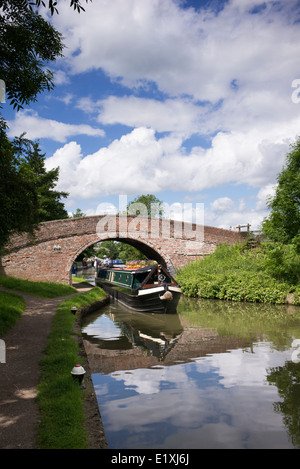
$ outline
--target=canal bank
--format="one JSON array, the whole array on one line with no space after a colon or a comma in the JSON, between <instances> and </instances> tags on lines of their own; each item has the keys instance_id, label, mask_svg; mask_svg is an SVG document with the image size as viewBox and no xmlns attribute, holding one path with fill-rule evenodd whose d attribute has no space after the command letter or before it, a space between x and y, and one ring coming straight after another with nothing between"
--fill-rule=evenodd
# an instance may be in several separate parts
<instances>
[{"instance_id":1,"label":"canal bank","mask_svg":"<svg viewBox=\"0 0 300 469\"><path fill-rule=\"evenodd\" d=\"M92 380L92 375L89 362L89 358L86 352L81 333L82 321L88 315L98 310L110 302L109 296L106 297L89 305L83 307L78 310L76 314L73 330L75 334L74 337L78 345L80 355L84 364L84 368L85 372L83 384L84 384L84 402L85 426L88 437L88 449L107 449L108 447L104 429ZM73 284L73 286L79 285L80 289L80 284ZM89 289L93 287L92 284Z\"/></svg>"},{"instance_id":2,"label":"canal bank","mask_svg":"<svg viewBox=\"0 0 300 469\"><path fill-rule=\"evenodd\" d=\"M68 299L74 299L74 295L55 298L41 298L23 292L1 287L1 291L6 291L22 296L26 303L26 308L18 322L2 337L6 350L5 363L1 363L0 410L1 417L0 422L0 449L37 449L37 427L41 421L41 414L37 398L38 390L41 380L41 361L45 356L45 351L51 331L54 317L59 304ZM93 395L89 385L89 369L84 351L80 348L80 355L86 367L86 382L84 390L84 411L86 415L85 423L88 436L88 448L106 448L105 435L101 431L101 420L97 406L93 400ZM92 287L79 283L76 287L78 291L77 295L91 289ZM73 337L79 338L75 330ZM67 378L71 377L69 369ZM96 302L98 308L100 303Z\"/></svg>"}]
</instances>

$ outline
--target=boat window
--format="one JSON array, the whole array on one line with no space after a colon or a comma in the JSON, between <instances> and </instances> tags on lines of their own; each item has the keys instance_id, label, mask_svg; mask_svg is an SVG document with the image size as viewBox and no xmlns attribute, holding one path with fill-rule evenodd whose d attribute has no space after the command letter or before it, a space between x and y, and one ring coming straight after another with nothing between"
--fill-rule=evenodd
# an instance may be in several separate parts
<instances>
[{"instance_id":1,"label":"boat window","mask_svg":"<svg viewBox=\"0 0 300 469\"><path fill-rule=\"evenodd\" d=\"M115 278L114 279L115 281L120 283L129 285L131 282L131 277L127 274L123 272L118 272L120 273L115 274Z\"/></svg>"},{"instance_id":2,"label":"boat window","mask_svg":"<svg viewBox=\"0 0 300 469\"><path fill-rule=\"evenodd\" d=\"M172 283L172 279L164 272L158 273L156 270L153 275L148 279L147 284L160 284L161 282L166 283Z\"/></svg>"},{"instance_id":3,"label":"boat window","mask_svg":"<svg viewBox=\"0 0 300 469\"><path fill-rule=\"evenodd\" d=\"M140 284L142 284L146 278L148 274L148 272L140 272L142 273L137 273L135 276L133 284L133 288L138 288Z\"/></svg>"}]
</instances>

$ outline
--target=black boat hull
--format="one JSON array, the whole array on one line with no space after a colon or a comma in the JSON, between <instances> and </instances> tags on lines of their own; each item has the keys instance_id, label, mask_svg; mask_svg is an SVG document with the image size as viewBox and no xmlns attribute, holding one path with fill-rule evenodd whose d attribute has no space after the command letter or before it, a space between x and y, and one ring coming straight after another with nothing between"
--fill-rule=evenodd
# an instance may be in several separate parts
<instances>
[{"instance_id":1,"label":"black boat hull","mask_svg":"<svg viewBox=\"0 0 300 469\"><path fill-rule=\"evenodd\" d=\"M96 284L109 294L113 299L118 301L127 307L135 311L146 313L164 313L162 314L176 313L178 303L181 295L181 290L177 287L168 287L168 292L172 293L172 299L161 299L165 292L164 286L140 290L138 290L128 293L123 289L118 288L97 278L96 279Z\"/></svg>"}]
</instances>

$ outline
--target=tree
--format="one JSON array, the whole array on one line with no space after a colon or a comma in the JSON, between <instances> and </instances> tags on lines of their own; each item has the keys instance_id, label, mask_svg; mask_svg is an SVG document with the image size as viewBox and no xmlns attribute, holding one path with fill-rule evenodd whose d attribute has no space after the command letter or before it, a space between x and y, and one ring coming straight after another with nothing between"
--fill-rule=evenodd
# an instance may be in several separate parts
<instances>
[{"instance_id":1,"label":"tree","mask_svg":"<svg viewBox=\"0 0 300 469\"><path fill-rule=\"evenodd\" d=\"M13 140L12 145L15 155L17 164L22 177L31 183L37 195L37 209L38 223L58 219L64 219L68 218L68 214L64 206L60 199L68 197L68 193L55 190L59 175L59 167L47 171L45 167L45 154L41 153L38 142L33 142L27 139L22 136Z\"/></svg>"},{"instance_id":2,"label":"tree","mask_svg":"<svg viewBox=\"0 0 300 469\"><path fill-rule=\"evenodd\" d=\"M53 78L53 73L44 66L48 63L55 61L57 57L62 56L63 45L61 34L56 30L36 12L29 9L26 1L18 0L14 1L0 0L0 5L3 9L3 13L0 17L0 78L5 81L7 97L11 105L18 110L33 101L36 101L38 94L46 90L50 91L54 87Z\"/></svg>"},{"instance_id":3,"label":"tree","mask_svg":"<svg viewBox=\"0 0 300 469\"><path fill-rule=\"evenodd\" d=\"M41 6L46 7L46 2L39 0L0 0L0 79L5 82L6 94L11 105L17 110L37 99L38 94L46 90L50 91L54 87L53 73L45 66L62 55L63 46L61 34L57 31L38 13L37 8ZM39 222L51 218L65 218L66 213L60 200L66 194L53 190L58 177L58 168L46 173L42 156L36 143L30 143L31 149L29 153L25 151L25 157L14 153L17 151L16 142L12 143L6 136L6 123L0 114L0 190L1 194L0 233L0 249L1 251L12 233L19 232L27 232L32 233ZM70 0L70 6L80 12L83 8L80 0ZM51 14L58 11L56 7L58 1L48 0L48 7Z\"/></svg>"},{"instance_id":4,"label":"tree","mask_svg":"<svg viewBox=\"0 0 300 469\"><path fill-rule=\"evenodd\" d=\"M268 206L271 210L270 215L263 221L262 228L264 233L272 240L286 244L293 243L300 249L300 138L292 147L286 158L286 163L282 170L279 174L277 178L278 183L274 197L268 199Z\"/></svg>"},{"instance_id":5,"label":"tree","mask_svg":"<svg viewBox=\"0 0 300 469\"><path fill-rule=\"evenodd\" d=\"M68 218L68 215L60 199L66 197L68 194L64 192L60 192L55 189L59 173L59 168L54 169L47 171L45 167L45 155L41 153L38 143L27 140L22 137L10 141L6 136L2 128L0 132L0 186L1 200L0 223L0 250L3 248L12 234L18 232L26 232L33 233L35 229L40 222L56 219Z\"/></svg>"},{"instance_id":6,"label":"tree","mask_svg":"<svg viewBox=\"0 0 300 469\"><path fill-rule=\"evenodd\" d=\"M80 208L78 208L77 207L76 212L72 212L72 217L70 218L75 218L84 217L86 216L85 213L84 214Z\"/></svg>"},{"instance_id":7,"label":"tree","mask_svg":"<svg viewBox=\"0 0 300 469\"><path fill-rule=\"evenodd\" d=\"M103 258L105 254L107 257L111 257L113 259L117 259L119 254L119 243L115 242L111 240L107 240L100 243L100 245L97 250L97 254L96 252L97 257L102 258Z\"/></svg>"},{"instance_id":8,"label":"tree","mask_svg":"<svg viewBox=\"0 0 300 469\"><path fill-rule=\"evenodd\" d=\"M140 260L147 259L147 258L141 251L134 247L125 243L120 243L118 258L120 258L123 262L135 260Z\"/></svg>"},{"instance_id":9,"label":"tree","mask_svg":"<svg viewBox=\"0 0 300 469\"><path fill-rule=\"evenodd\" d=\"M72 7L80 13L80 11L84 11L84 9L81 4L81 0L70 0L70 6ZM58 13L56 6L58 2L54 0L48 0L48 7L50 10L52 16L54 12ZM34 4L38 6L42 5L42 6L46 7L46 2L45 2L41 0L30 1L26 2L30 5ZM89 0L86 0L87 4Z\"/></svg>"},{"instance_id":10,"label":"tree","mask_svg":"<svg viewBox=\"0 0 300 469\"><path fill-rule=\"evenodd\" d=\"M0 222L0 253L11 235L16 232L27 232L32 233L38 222L38 197L32 181L27 179L24 173L21 172L12 144L6 136L4 130L0 128L0 187L1 199Z\"/></svg>"},{"instance_id":11,"label":"tree","mask_svg":"<svg viewBox=\"0 0 300 469\"><path fill-rule=\"evenodd\" d=\"M100 243L100 247L98 249L96 253L97 257L102 258L104 257L104 255L113 259L121 259L123 262L131 260L135 260L146 259L146 256L142 252L130 245L123 242L119 242L111 240L107 240Z\"/></svg>"},{"instance_id":12,"label":"tree","mask_svg":"<svg viewBox=\"0 0 300 469\"><path fill-rule=\"evenodd\" d=\"M163 215L163 202L158 199L157 197L152 194L145 195L141 195L137 197L133 200L128 203L127 208L127 213L130 214L155 217Z\"/></svg>"},{"instance_id":13,"label":"tree","mask_svg":"<svg viewBox=\"0 0 300 469\"><path fill-rule=\"evenodd\" d=\"M62 36L56 29L32 8L43 6L47 8L45 0L0 0L0 7L2 11L0 17L0 78L5 81L8 98L13 107L19 109L37 99L37 95L45 90L49 91L54 87L53 74L50 70L45 68L46 63L55 61L57 57L62 56L63 47ZM70 6L79 12L84 10L81 4L81 0L70 0ZM56 0L48 0L48 8L51 14L58 13Z\"/></svg>"}]
</instances>

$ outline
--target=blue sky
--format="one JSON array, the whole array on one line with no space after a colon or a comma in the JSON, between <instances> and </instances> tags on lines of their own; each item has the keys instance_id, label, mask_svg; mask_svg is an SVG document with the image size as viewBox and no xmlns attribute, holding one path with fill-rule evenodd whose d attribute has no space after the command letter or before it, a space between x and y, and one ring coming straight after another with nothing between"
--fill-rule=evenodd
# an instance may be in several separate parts
<instances>
[{"instance_id":1,"label":"blue sky","mask_svg":"<svg viewBox=\"0 0 300 469\"><path fill-rule=\"evenodd\" d=\"M39 141L46 158L47 168L60 167L59 189L70 193L64 204L70 213L79 208L88 215L113 212L118 207L120 194L126 195L130 201L139 194L153 193L171 207L174 218L181 218L183 203L194 215L198 204L204 207L204 224L226 228L249 222L255 230L267 213L266 196L273 193L277 176L281 169L290 146L300 134L300 104L297 97L300 49L299 2L294 0L263 1L259 0L196 1L164 0L95 0L85 6L85 13L77 14L63 1L59 7L59 14L50 19L64 37L64 57L50 67L55 73L56 88L51 92L40 95L37 102L16 113L7 104L3 105L3 116L8 120L10 137L26 132L28 138Z\"/></svg>"}]
</instances>

